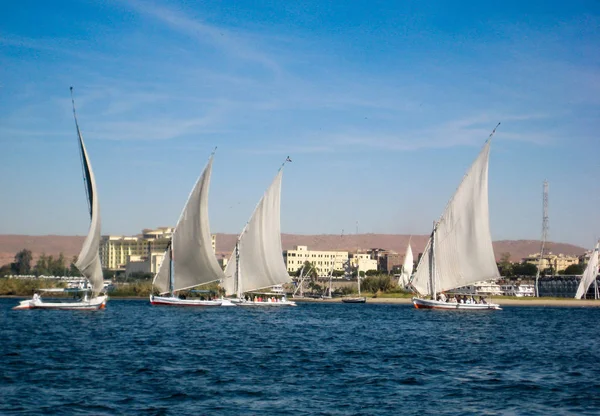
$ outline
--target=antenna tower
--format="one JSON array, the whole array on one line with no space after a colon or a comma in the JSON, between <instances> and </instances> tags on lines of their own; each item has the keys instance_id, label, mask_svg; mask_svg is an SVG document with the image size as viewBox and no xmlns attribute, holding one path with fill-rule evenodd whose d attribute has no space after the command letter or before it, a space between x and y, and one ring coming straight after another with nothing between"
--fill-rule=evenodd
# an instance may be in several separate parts
<instances>
[{"instance_id":1,"label":"antenna tower","mask_svg":"<svg viewBox=\"0 0 600 416\"><path fill-rule=\"evenodd\" d=\"M547 240L549 227L548 218L548 183L546 179L543 184L543 210L542 233L540 255L538 266L538 269L536 275L536 280L535 285L536 297L539 297L539 290L538 283L541 271L543 259L544 258L545 246Z\"/></svg>"}]
</instances>

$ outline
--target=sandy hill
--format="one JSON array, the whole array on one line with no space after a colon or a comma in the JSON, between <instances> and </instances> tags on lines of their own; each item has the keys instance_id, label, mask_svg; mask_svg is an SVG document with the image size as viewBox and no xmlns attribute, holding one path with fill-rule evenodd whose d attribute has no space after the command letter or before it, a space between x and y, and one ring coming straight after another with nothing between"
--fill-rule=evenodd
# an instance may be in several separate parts
<instances>
[{"instance_id":1,"label":"sandy hill","mask_svg":"<svg viewBox=\"0 0 600 416\"><path fill-rule=\"evenodd\" d=\"M355 251L357 247L363 250L373 248L381 248L395 251L403 255L409 239L409 235L375 234L343 235L314 235L282 234L282 244L284 249L291 249L298 245L306 245L309 249L320 250L332 250ZM59 236L55 235L37 236L15 235L0 235L0 266L12 262L16 253L23 248L33 251L34 263L42 252L51 255L57 255L62 252L66 258L70 259L79 253L84 240L84 236ZM494 242L494 248L497 260L505 252L511 253L511 261L519 261L524 257L533 253L539 252L540 242L536 240L503 240ZM585 252L585 248L563 243L548 243L547 247L551 252L572 255L579 255ZM235 245L236 235L217 233L217 252L223 254L230 253ZM428 236L422 235L410 237L415 256L424 249Z\"/></svg>"}]
</instances>

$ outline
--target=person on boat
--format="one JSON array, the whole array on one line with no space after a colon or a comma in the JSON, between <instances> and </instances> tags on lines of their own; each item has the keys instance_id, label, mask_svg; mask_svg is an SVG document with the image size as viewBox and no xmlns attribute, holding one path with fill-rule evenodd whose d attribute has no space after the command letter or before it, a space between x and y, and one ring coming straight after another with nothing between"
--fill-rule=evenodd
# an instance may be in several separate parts
<instances>
[{"instance_id":1,"label":"person on boat","mask_svg":"<svg viewBox=\"0 0 600 416\"><path fill-rule=\"evenodd\" d=\"M40 297L38 293L36 292L34 292L32 301L35 302L41 299L40 298Z\"/></svg>"},{"instance_id":2,"label":"person on boat","mask_svg":"<svg viewBox=\"0 0 600 416\"><path fill-rule=\"evenodd\" d=\"M441 294L440 292L439 299L442 302L446 302L447 299L445 294L442 292Z\"/></svg>"},{"instance_id":3,"label":"person on boat","mask_svg":"<svg viewBox=\"0 0 600 416\"><path fill-rule=\"evenodd\" d=\"M488 302L486 302L484 297L482 296L480 296L480 304L485 304Z\"/></svg>"}]
</instances>

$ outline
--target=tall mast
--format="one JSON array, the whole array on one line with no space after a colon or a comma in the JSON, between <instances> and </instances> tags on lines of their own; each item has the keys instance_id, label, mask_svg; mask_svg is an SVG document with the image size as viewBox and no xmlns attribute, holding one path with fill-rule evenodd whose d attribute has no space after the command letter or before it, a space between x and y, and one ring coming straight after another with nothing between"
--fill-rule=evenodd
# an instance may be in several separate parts
<instances>
[{"instance_id":1,"label":"tall mast","mask_svg":"<svg viewBox=\"0 0 600 416\"><path fill-rule=\"evenodd\" d=\"M548 220L548 183L546 179L543 184L543 212L542 233L540 255L538 263L538 267L536 273L535 287L536 297L539 297L539 288L538 283L541 272L544 256L545 246L548 234L548 227L549 229Z\"/></svg>"},{"instance_id":2,"label":"tall mast","mask_svg":"<svg viewBox=\"0 0 600 416\"><path fill-rule=\"evenodd\" d=\"M431 241L429 254L430 276L430 288L432 299L433 300L437 299L436 298L435 272L435 258L434 254L435 242L435 235L437 224L438 223L434 222L434 227L430 239Z\"/></svg>"},{"instance_id":3,"label":"tall mast","mask_svg":"<svg viewBox=\"0 0 600 416\"><path fill-rule=\"evenodd\" d=\"M236 267L234 283L234 289L236 293L237 298L241 300L241 288L240 281L241 283L240 274L240 266L239 245L239 237L236 243L235 249L236 263Z\"/></svg>"},{"instance_id":4,"label":"tall mast","mask_svg":"<svg viewBox=\"0 0 600 416\"><path fill-rule=\"evenodd\" d=\"M357 247L356 251L357 269L357 279L358 295L359 297L361 293L360 288L360 263L359 252L358 233L358 221L356 221L356 230L357 244L356 242Z\"/></svg>"},{"instance_id":5,"label":"tall mast","mask_svg":"<svg viewBox=\"0 0 600 416\"><path fill-rule=\"evenodd\" d=\"M172 239L169 243L169 289L172 296L174 296L174 283L173 262L173 256Z\"/></svg>"}]
</instances>

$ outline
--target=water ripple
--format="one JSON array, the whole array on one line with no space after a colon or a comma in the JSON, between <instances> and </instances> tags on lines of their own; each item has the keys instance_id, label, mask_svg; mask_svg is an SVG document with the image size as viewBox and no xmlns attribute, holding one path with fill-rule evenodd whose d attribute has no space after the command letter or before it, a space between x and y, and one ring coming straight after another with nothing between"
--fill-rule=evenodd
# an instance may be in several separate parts
<instances>
[{"instance_id":1,"label":"water ripple","mask_svg":"<svg viewBox=\"0 0 600 416\"><path fill-rule=\"evenodd\" d=\"M418 311L405 305L300 304L298 308L258 310L238 308L187 309L150 307L146 301L111 301L107 310L89 314L67 311L10 311L16 300L0 298L0 323L1 333L0 414L112 415L117 414L162 415L190 414L247 415L275 415L434 414L515 414L600 414L600 331L596 331L600 310L595 308L528 308L510 307L496 313L463 313L459 311Z\"/></svg>"}]
</instances>

